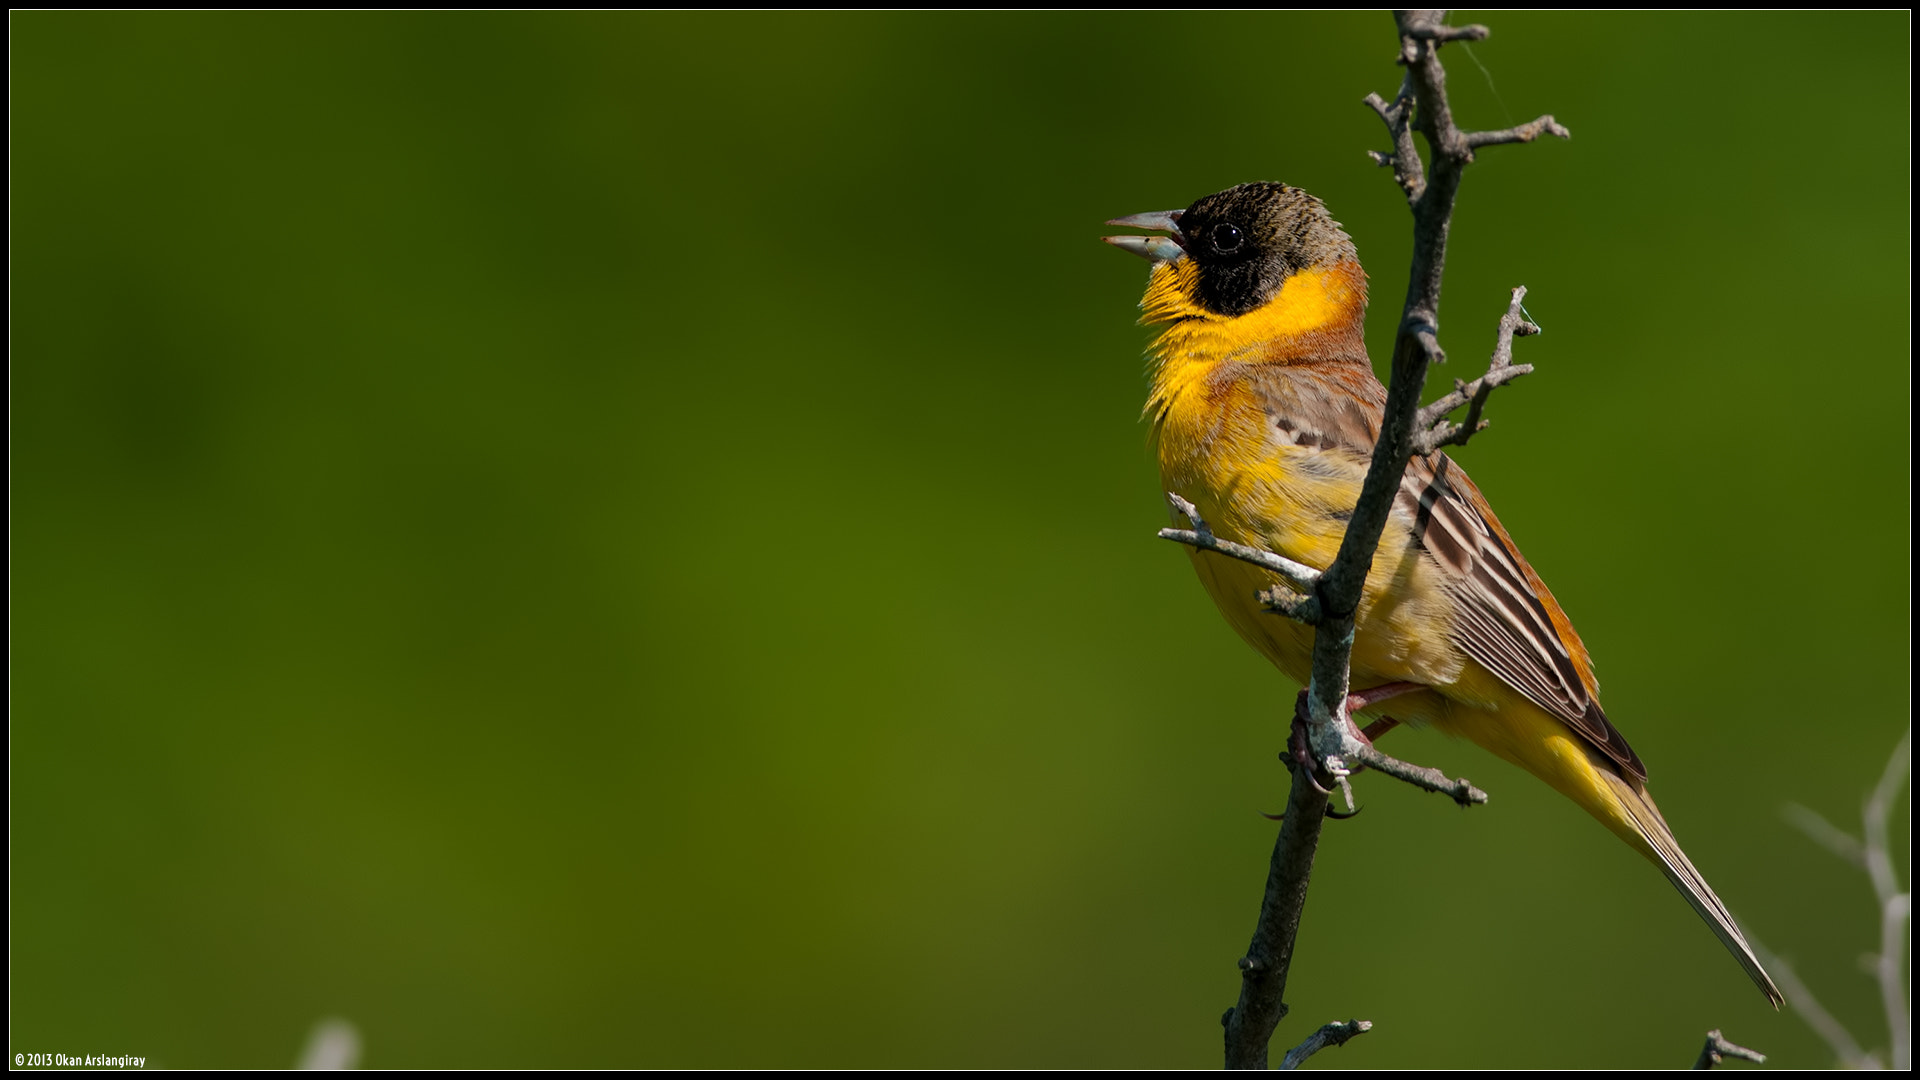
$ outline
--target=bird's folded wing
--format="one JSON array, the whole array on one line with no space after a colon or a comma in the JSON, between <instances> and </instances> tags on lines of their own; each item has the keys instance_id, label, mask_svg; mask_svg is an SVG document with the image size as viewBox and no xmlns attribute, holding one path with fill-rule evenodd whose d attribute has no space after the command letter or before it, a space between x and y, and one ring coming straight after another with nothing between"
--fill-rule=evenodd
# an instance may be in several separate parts
<instances>
[{"instance_id":1,"label":"bird's folded wing","mask_svg":"<svg viewBox=\"0 0 1920 1080\"><path fill-rule=\"evenodd\" d=\"M1618 765L1632 780L1645 781L1645 765L1602 711L1596 699L1597 687L1585 648L1550 592L1523 558L1470 478L1444 454L1436 453L1410 461L1398 497L1398 508L1415 521L1415 538L1451 576L1455 603L1454 638L1464 652L1514 689L1564 723Z\"/></svg>"}]
</instances>

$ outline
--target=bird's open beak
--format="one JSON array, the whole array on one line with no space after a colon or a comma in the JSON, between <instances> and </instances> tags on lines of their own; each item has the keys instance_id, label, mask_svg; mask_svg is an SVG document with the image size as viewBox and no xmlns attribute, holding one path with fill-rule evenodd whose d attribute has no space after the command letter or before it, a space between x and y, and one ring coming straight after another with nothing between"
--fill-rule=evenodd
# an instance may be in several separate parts
<instances>
[{"instance_id":1,"label":"bird's open beak","mask_svg":"<svg viewBox=\"0 0 1920 1080\"><path fill-rule=\"evenodd\" d=\"M1110 236L1102 238L1108 243L1154 262L1172 261L1184 254L1183 242L1178 225L1183 210L1143 213L1109 220L1106 224L1131 228L1160 230L1171 232L1171 236Z\"/></svg>"}]
</instances>

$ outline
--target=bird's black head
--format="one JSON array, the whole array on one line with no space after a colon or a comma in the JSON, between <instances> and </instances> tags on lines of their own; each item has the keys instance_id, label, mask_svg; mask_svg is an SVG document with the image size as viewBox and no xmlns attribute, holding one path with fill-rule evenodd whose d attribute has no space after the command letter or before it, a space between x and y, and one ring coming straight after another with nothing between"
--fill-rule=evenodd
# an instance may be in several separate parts
<instances>
[{"instance_id":1,"label":"bird's black head","mask_svg":"<svg viewBox=\"0 0 1920 1080\"><path fill-rule=\"evenodd\" d=\"M1236 316L1258 309L1273 297L1289 277L1303 270L1358 260L1352 241L1318 199L1299 189L1278 183L1256 181L1200 198L1178 216L1177 229L1181 248L1198 266L1198 303L1221 315Z\"/></svg>"}]
</instances>

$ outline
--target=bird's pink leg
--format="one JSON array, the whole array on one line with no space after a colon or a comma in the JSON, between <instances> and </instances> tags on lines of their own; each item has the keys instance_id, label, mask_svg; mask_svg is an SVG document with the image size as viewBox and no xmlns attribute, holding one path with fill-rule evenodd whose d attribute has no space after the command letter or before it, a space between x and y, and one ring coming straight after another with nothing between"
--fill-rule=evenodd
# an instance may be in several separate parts
<instances>
[{"instance_id":1,"label":"bird's pink leg","mask_svg":"<svg viewBox=\"0 0 1920 1080\"><path fill-rule=\"evenodd\" d=\"M1347 712L1351 715L1367 709L1380 702L1410 693L1427 689L1424 685L1408 682L1393 682L1365 690L1349 693L1347 700ZM1381 729L1381 733L1391 729L1392 723Z\"/></svg>"}]
</instances>

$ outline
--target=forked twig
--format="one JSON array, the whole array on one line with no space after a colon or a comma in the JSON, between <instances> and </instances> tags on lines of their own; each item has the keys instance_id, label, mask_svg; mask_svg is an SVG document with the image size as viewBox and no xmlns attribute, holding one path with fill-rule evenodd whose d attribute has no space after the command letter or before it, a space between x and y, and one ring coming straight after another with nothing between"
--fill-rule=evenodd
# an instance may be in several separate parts
<instances>
[{"instance_id":1,"label":"forked twig","mask_svg":"<svg viewBox=\"0 0 1920 1080\"><path fill-rule=\"evenodd\" d=\"M1724 1039L1720 1030L1716 1029L1707 1033L1706 1040L1700 1055L1693 1067L1694 1070L1708 1070L1720 1064L1725 1057L1733 1057L1756 1063L1765 1063L1766 1055L1734 1044Z\"/></svg>"}]
</instances>

